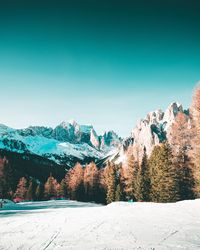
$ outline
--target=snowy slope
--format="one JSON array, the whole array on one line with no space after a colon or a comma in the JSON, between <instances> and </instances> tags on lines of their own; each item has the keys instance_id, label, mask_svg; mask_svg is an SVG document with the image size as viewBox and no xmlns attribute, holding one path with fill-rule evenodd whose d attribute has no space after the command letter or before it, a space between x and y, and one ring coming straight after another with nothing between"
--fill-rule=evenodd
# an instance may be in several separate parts
<instances>
[{"instance_id":1,"label":"snowy slope","mask_svg":"<svg viewBox=\"0 0 200 250\"><path fill-rule=\"evenodd\" d=\"M130 250L134 249L149 250L192 250L199 249L200 243L200 200L186 201L170 204L140 203L129 203L121 202L113 203L107 206L100 206L93 204L70 201L29 202L9 207L0 212L0 249L6 249L11 250L20 249L25 250L29 249L36 250L44 249L53 250L59 250L63 249L72 250L94 249L99 250L107 249L112 250Z\"/></svg>"},{"instance_id":2,"label":"snowy slope","mask_svg":"<svg viewBox=\"0 0 200 250\"><path fill-rule=\"evenodd\" d=\"M71 121L67 123L63 122L54 129L50 128L40 127L30 127L26 129L13 129L8 127L4 125L0 125L0 149L4 149L13 152L24 153L28 153L35 154L40 156L45 157L58 163L63 163L64 159L68 159L67 162L70 165L72 165L78 160L84 161L85 158L96 159L100 159L106 156L112 150L119 147L121 144L121 139L112 131L107 133L103 136L98 136L91 125L78 125L75 121Z\"/></svg>"}]
</instances>

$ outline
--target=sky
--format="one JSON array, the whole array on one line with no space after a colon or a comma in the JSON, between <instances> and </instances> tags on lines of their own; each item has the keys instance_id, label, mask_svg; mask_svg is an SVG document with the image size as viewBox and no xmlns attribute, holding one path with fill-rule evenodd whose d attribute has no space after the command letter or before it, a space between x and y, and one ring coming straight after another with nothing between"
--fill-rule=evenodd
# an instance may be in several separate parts
<instances>
[{"instance_id":1,"label":"sky","mask_svg":"<svg viewBox=\"0 0 200 250\"><path fill-rule=\"evenodd\" d=\"M113 130L123 137L127 137L139 119L145 117L148 112L160 108L165 110L172 101L179 101L186 109L190 105L193 88L200 78L200 0L168 0L164 1L156 0L120 0L44 0L14 1L8 0L0 3L0 123L16 128L22 128L32 125L55 126L63 121L74 119L81 124L92 124L99 134L106 130Z\"/></svg>"}]
</instances>

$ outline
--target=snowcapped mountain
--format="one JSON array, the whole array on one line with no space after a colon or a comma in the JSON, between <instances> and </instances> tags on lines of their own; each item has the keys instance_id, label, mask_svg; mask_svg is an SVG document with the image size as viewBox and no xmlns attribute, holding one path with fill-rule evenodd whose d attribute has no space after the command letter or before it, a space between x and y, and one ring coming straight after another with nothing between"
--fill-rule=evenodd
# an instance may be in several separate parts
<instances>
[{"instance_id":1,"label":"snowcapped mountain","mask_svg":"<svg viewBox=\"0 0 200 250\"><path fill-rule=\"evenodd\" d=\"M108 160L120 163L126 159L127 150L130 145L138 149L139 155L142 154L145 146L148 156L151 153L154 146L168 139L171 126L175 120L176 116L179 112L186 114L189 119L189 110L184 110L181 104L174 102L169 105L165 112L159 109L153 112L149 112L145 118L140 120L136 126L132 131L130 136L123 140L113 131L106 132L102 135L98 135L92 125L79 125L76 121L72 120L68 122L63 122L54 128L50 128L41 126L32 126L25 129L16 129L10 128L4 125L0 125L0 149L17 153L25 153L40 156L52 161L60 165L73 166L77 161L84 163L94 160L96 160L101 163L105 163Z\"/></svg>"},{"instance_id":2,"label":"snowcapped mountain","mask_svg":"<svg viewBox=\"0 0 200 250\"><path fill-rule=\"evenodd\" d=\"M26 153L38 155L46 158L60 164L71 166L78 161L82 162L87 161L104 158L109 152L114 150L120 147L122 140L112 131L105 133L101 136L98 136L92 125L80 125L74 121L70 121L68 122L63 122L54 128L50 128L37 126L32 126L25 129L16 129L10 128L4 125L0 125L0 148L8 151L20 153Z\"/></svg>"}]
</instances>

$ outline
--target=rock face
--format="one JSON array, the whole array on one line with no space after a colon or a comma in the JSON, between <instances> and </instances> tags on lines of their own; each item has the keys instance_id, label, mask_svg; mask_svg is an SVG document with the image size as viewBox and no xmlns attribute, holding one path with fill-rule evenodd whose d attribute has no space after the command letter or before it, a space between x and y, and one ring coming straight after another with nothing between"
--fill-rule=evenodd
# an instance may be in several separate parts
<instances>
[{"instance_id":1,"label":"rock face","mask_svg":"<svg viewBox=\"0 0 200 250\"><path fill-rule=\"evenodd\" d=\"M147 155L150 155L154 147L160 143L164 142L166 140L170 140L170 132L171 126L175 121L176 116L180 112L185 114L188 118L189 122L190 122L189 110L184 110L181 104L174 102L169 105L165 112L159 109L153 112L149 112L145 118L140 120L140 121L132 131L130 136L126 138L122 141L122 145L120 149L112 155L104 160L106 161L114 161L116 164L121 163L126 161L128 149L130 149L130 145L133 149L133 152L137 158L141 159L143 154L144 146L146 149Z\"/></svg>"},{"instance_id":2,"label":"rock face","mask_svg":"<svg viewBox=\"0 0 200 250\"><path fill-rule=\"evenodd\" d=\"M176 117L179 112L184 113L188 116L188 110L184 110L181 104L175 102L171 104L170 104L164 113L161 109L151 112L146 116L146 118L141 120L133 130L131 136L133 141L133 145L137 145L140 149L146 147L146 150L148 155L151 153L154 146L168 139L170 127L174 122Z\"/></svg>"}]
</instances>

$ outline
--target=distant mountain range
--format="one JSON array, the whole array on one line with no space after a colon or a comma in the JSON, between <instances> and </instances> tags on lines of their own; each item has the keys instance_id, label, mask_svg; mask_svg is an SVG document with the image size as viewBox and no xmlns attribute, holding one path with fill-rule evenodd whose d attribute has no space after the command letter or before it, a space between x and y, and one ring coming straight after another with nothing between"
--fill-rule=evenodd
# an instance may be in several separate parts
<instances>
[{"instance_id":1,"label":"distant mountain range","mask_svg":"<svg viewBox=\"0 0 200 250\"><path fill-rule=\"evenodd\" d=\"M106 132L102 135L97 135L97 134L92 125L80 125L74 121L67 122L63 122L54 128L51 128L39 126L32 126L25 129L14 129L0 124L0 149L22 154L23 153L38 155L53 161L58 164L72 166L78 161L84 163L93 160L97 160L103 158L112 152L117 150L121 147L122 140L115 132L111 131Z\"/></svg>"},{"instance_id":2,"label":"distant mountain range","mask_svg":"<svg viewBox=\"0 0 200 250\"><path fill-rule=\"evenodd\" d=\"M164 112L160 109L153 112L148 113L146 117L140 121L132 131L130 136L124 139L120 138L114 131L110 131L106 132L102 135L98 135L92 125L80 125L76 122L72 120L68 122L63 122L54 128L39 126L32 126L25 129L14 129L1 124L0 127L0 151L1 155L9 153L9 157L13 154L20 156L25 156L32 160L37 157L37 162L41 161L47 165L51 162L51 165L62 166L62 169L72 167L77 162L84 164L93 161L103 165L108 160L118 163L125 161L126 157L126 152L130 145L137 146L140 150L140 153L145 146L148 155L150 154L154 146L168 139L170 127L175 120L176 115L180 112L185 113L189 117L189 110L184 110L181 104L174 102Z\"/></svg>"}]
</instances>

